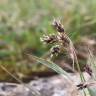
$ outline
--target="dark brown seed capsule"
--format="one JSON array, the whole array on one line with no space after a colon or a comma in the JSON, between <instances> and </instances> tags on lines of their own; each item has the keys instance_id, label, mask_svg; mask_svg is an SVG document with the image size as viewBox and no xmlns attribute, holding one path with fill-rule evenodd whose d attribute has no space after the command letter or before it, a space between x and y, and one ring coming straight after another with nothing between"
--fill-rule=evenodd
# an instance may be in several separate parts
<instances>
[{"instance_id":1,"label":"dark brown seed capsule","mask_svg":"<svg viewBox=\"0 0 96 96\"><path fill-rule=\"evenodd\" d=\"M84 72L85 70L91 77L92 75L92 70L87 64L84 68Z\"/></svg>"},{"instance_id":2,"label":"dark brown seed capsule","mask_svg":"<svg viewBox=\"0 0 96 96\"><path fill-rule=\"evenodd\" d=\"M64 31L63 25L59 22L61 21L58 21L54 20L52 24L53 26L58 32L63 33Z\"/></svg>"},{"instance_id":3,"label":"dark brown seed capsule","mask_svg":"<svg viewBox=\"0 0 96 96\"><path fill-rule=\"evenodd\" d=\"M88 87L87 84L82 83L78 85L77 84L78 90L81 90Z\"/></svg>"},{"instance_id":4,"label":"dark brown seed capsule","mask_svg":"<svg viewBox=\"0 0 96 96\"><path fill-rule=\"evenodd\" d=\"M58 54L60 51L59 45L55 45L57 46L52 47L51 52L51 54L55 55L59 55Z\"/></svg>"},{"instance_id":5,"label":"dark brown seed capsule","mask_svg":"<svg viewBox=\"0 0 96 96\"><path fill-rule=\"evenodd\" d=\"M41 41L45 42L47 44L51 44L56 42L57 41L57 37L54 35L50 35L48 36L43 36L41 39Z\"/></svg>"},{"instance_id":6,"label":"dark brown seed capsule","mask_svg":"<svg viewBox=\"0 0 96 96\"><path fill-rule=\"evenodd\" d=\"M68 38L63 34L61 35L60 36L60 41L61 39L63 43L69 45L70 42Z\"/></svg>"}]
</instances>

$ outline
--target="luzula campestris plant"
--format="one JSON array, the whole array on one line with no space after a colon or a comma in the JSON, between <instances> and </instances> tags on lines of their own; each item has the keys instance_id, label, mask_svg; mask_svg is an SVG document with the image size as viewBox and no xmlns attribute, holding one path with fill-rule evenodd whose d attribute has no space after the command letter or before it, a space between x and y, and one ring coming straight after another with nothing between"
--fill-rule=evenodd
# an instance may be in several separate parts
<instances>
[{"instance_id":1,"label":"luzula campestris plant","mask_svg":"<svg viewBox=\"0 0 96 96\"><path fill-rule=\"evenodd\" d=\"M56 56L64 50L66 50L70 56L73 62L73 68L74 66L74 61L78 64L77 67L78 65L78 70L81 74L80 70L77 58L75 51L75 49L72 42L65 31L64 32L64 28L60 21L61 20L55 20L54 18L52 25L57 32L56 34L43 35L43 37L39 39L41 39L41 41L42 41L46 44L52 44L53 45L51 49L50 48L51 57L55 55L56 55ZM82 79L82 76L81 77Z\"/></svg>"},{"instance_id":2,"label":"luzula campestris plant","mask_svg":"<svg viewBox=\"0 0 96 96\"><path fill-rule=\"evenodd\" d=\"M94 84L94 82L86 82L82 73L80 70L80 68L76 54L75 49L72 42L65 31L64 30L63 26L60 21L61 20L54 20L52 24L52 25L55 29L57 32L56 34L52 34L44 35L43 36L41 39L41 41L45 43L46 44L52 44L52 48L50 50L51 56L56 55L57 55L63 51L64 50L66 50L69 54L73 62L73 66L74 64L74 60L77 65L78 71L80 73L80 77L83 82L77 85L74 85L73 82L66 71L65 71L60 67L54 63L49 60L44 60L46 59L39 58L35 56L30 56L32 55L28 54L29 57L31 57L38 62L42 64L47 66L48 67L52 69L56 72L64 76L66 79L67 80L71 82L72 82L72 83L74 87L75 92L72 91L72 93L75 93L77 90L77 88L80 90L87 88ZM92 75L92 71L87 65L84 70L91 76ZM91 89L88 89L92 94L89 96L94 96L96 95L92 95L94 92L93 93ZM84 90L82 91L84 91L84 95L82 96L86 96L86 94ZM74 96L79 96L77 95L71 95Z\"/></svg>"},{"instance_id":3,"label":"luzula campestris plant","mask_svg":"<svg viewBox=\"0 0 96 96\"><path fill-rule=\"evenodd\" d=\"M69 38L64 30L63 26L60 21L59 19L58 21L54 19L53 23L52 24L52 25L55 29L57 32L57 34L55 34L43 35L42 39L41 37L41 41L42 41L46 44L51 44L55 46L52 46L51 50L50 48L51 56L56 55L58 55L58 53L62 52L65 48L70 54L72 58L73 59L72 55L73 57L73 53L71 49L71 48L70 44L71 45L70 39Z\"/></svg>"},{"instance_id":4,"label":"luzula campestris plant","mask_svg":"<svg viewBox=\"0 0 96 96\"><path fill-rule=\"evenodd\" d=\"M54 34L45 35L44 34L42 38L40 38L43 43L47 44L51 44L52 46L51 50L50 48L51 57L53 57L55 54L57 57L58 54L64 52L62 51L67 51L70 56L70 58L71 58L73 62L72 61L73 65L73 69L74 68L75 54L75 53L72 41L70 39L65 31L63 26L60 21L61 20L56 20L54 19L52 23L53 28L58 32Z\"/></svg>"}]
</instances>

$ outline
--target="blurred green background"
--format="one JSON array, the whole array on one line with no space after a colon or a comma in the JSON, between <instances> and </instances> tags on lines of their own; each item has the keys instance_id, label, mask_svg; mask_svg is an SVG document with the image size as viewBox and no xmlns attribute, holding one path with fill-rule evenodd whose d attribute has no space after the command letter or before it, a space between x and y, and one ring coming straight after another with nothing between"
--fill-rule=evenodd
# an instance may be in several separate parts
<instances>
[{"instance_id":1,"label":"blurred green background","mask_svg":"<svg viewBox=\"0 0 96 96\"><path fill-rule=\"evenodd\" d=\"M72 39L74 43L77 43L81 41L82 40L82 36L85 37L96 38L96 0L0 0L0 64L2 64L14 75L20 78L22 78L24 75L26 78L27 74L34 72L38 72L43 71L47 68L46 67L30 63L23 54L25 50L30 49L30 54L33 54L37 56L43 56L48 51L49 47L44 45L40 42L40 37L45 33L52 33L56 31L52 29L51 22L55 16L55 18L61 18L61 20L64 25L65 30L68 34L71 39ZM6 78L10 80L12 79L8 74L1 69L0 70L0 80L6 80Z\"/></svg>"}]
</instances>

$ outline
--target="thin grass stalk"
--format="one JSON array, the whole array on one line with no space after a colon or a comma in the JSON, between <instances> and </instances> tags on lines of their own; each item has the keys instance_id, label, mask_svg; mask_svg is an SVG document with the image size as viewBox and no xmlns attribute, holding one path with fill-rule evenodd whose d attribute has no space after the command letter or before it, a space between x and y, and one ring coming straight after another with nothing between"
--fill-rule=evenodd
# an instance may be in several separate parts
<instances>
[{"instance_id":1,"label":"thin grass stalk","mask_svg":"<svg viewBox=\"0 0 96 96\"><path fill-rule=\"evenodd\" d=\"M3 66L1 62L0 63L0 67L13 78L17 81L28 89L31 90L32 95L35 96L41 96L39 92L29 87L25 84L19 79L11 73Z\"/></svg>"},{"instance_id":2,"label":"thin grass stalk","mask_svg":"<svg viewBox=\"0 0 96 96\"><path fill-rule=\"evenodd\" d=\"M72 60L73 62L73 69L75 65L74 64L76 60L77 67L80 74L81 83L82 82L86 81L85 80L85 79L81 71L79 63L77 57L76 53L75 48L70 38L65 34L67 38L70 42L70 45L73 49L73 55L74 55ZM85 91L84 90L83 88L84 96L87 96ZM75 57L75 58L74 59L74 57Z\"/></svg>"}]
</instances>

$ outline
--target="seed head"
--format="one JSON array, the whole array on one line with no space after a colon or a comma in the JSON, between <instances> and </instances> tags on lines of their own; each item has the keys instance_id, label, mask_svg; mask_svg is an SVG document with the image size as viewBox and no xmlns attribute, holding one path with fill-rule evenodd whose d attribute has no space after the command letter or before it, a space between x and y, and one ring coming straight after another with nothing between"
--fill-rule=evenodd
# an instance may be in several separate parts
<instances>
[{"instance_id":1,"label":"seed head","mask_svg":"<svg viewBox=\"0 0 96 96\"><path fill-rule=\"evenodd\" d=\"M51 53L52 55L56 55L57 56L59 52L60 54L60 46L58 45L54 46L51 48Z\"/></svg>"},{"instance_id":2,"label":"seed head","mask_svg":"<svg viewBox=\"0 0 96 96\"><path fill-rule=\"evenodd\" d=\"M52 24L53 26L58 32L63 33L64 31L63 25L62 25L60 21L56 21L55 18Z\"/></svg>"},{"instance_id":3,"label":"seed head","mask_svg":"<svg viewBox=\"0 0 96 96\"><path fill-rule=\"evenodd\" d=\"M56 42L57 40L57 39L56 35L43 35L43 37L39 39L42 39L40 40L47 44L51 44Z\"/></svg>"},{"instance_id":4,"label":"seed head","mask_svg":"<svg viewBox=\"0 0 96 96\"><path fill-rule=\"evenodd\" d=\"M79 91L80 90L81 90L88 87L88 85L83 83L81 83L77 85Z\"/></svg>"},{"instance_id":5,"label":"seed head","mask_svg":"<svg viewBox=\"0 0 96 96\"><path fill-rule=\"evenodd\" d=\"M90 66L86 65L84 68L84 72L85 70L91 77L92 75L92 68L91 70Z\"/></svg>"},{"instance_id":6,"label":"seed head","mask_svg":"<svg viewBox=\"0 0 96 96\"><path fill-rule=\"evenodd\" d=\"M59 41L62 42L62 45L67 46L71 43L70 42L66 35L64 34L60 34L58 37Z\"/></svg>"},{"instance_id":7,"label":"seed head","mask_svg":"<svg viewBox=\"0 0 96 96\"><path fill-rule=\"evenodd\" d=\"M50 49L51 55L51 56L56 55L57 56L62 50L63 52L63 49L68 48L69 45L70 47L70 41L67 35L64 31L63 25L61 24L60 20L55 20L55 18L52 24L54 28L58 31L58 33L46 35L42 35L44 36L41 38L40 37L41 41L42 41L46 44L52 44L56 46L52 46L51 51ZM72 54L71 58L73 56ZM68 49L66 49L66 50L67 50Z\"/></svg>"}]
</instances>

